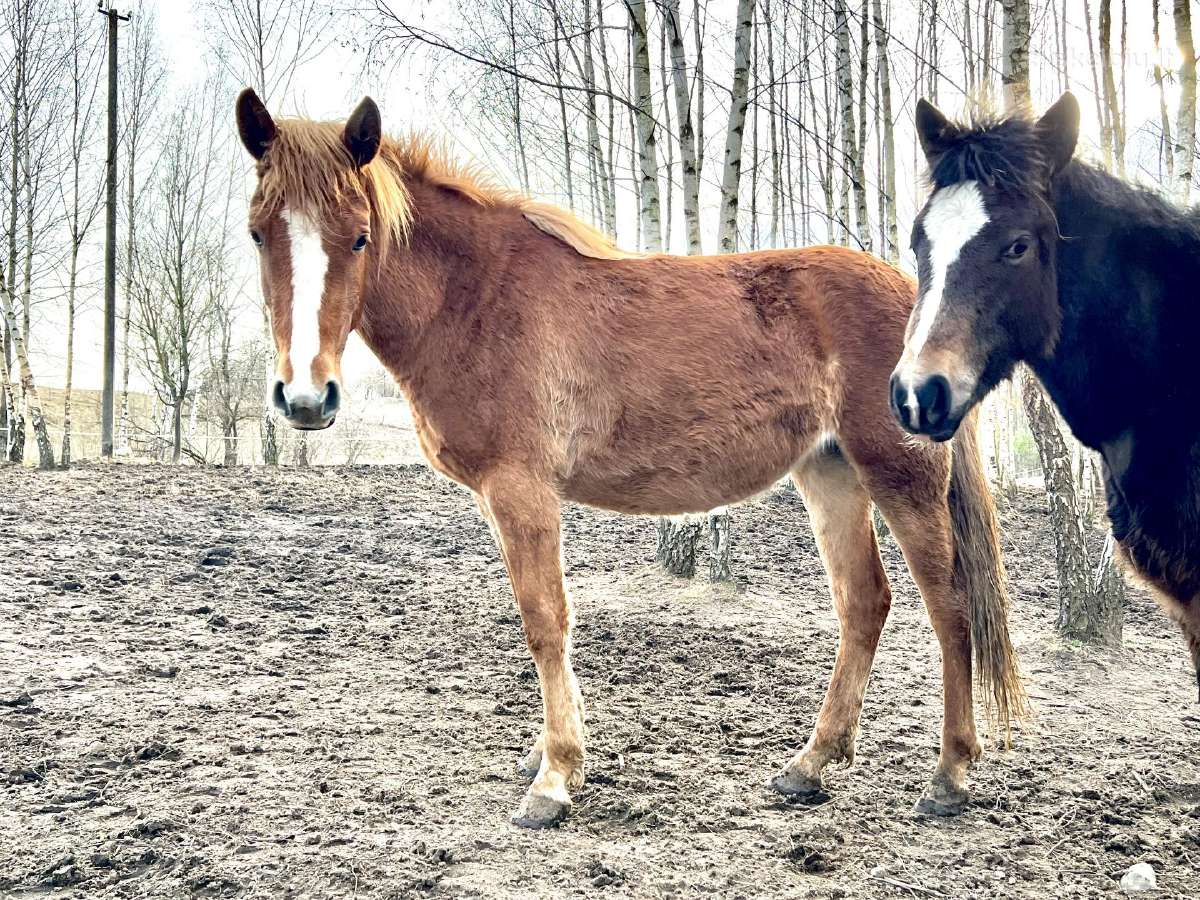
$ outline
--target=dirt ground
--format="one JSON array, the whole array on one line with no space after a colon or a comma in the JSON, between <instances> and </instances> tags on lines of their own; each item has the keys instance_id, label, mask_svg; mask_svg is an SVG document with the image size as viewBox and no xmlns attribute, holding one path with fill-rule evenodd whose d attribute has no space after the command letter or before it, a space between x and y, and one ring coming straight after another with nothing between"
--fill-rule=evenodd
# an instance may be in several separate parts
<instances>
[{"instance_id":1,"label":"dirt ground","mask_svg":"<svg viewBox=\"0 0 1200 900\"><path fill-rule=\"evenodd\" d=\"M1012 752L990 748L972 775L973 805L957 820L928 820L910 811L936 759L941 689L935 641L894 542L883 541L896 596L867 697L857 764L828 772L829 796L812 805L782 800L763 785L806 739L834 658L836 625L799 497L784 489L735 510L735 567L744 582L738 592L667 579L654 572L652 523L575 508L566 510L566 561L577 610L576 666L589 709L588 781L569 820L557 830L531 833L508 824L526 784L513 768L534 737L540 709L536 681L498 555L467 493L420 467L225 471L126 465L49 474L0 468L0 895L99 897L952 897L1094 896L1118 893L1117 879L1134 862L1153 864L1163 896L1200 896L1200 708L1187 658L1174 628L1142 594L1131 600L1123 651L1097 651L1066 645L1054 635L1053 551L1046 518L1033 494L1003 510L1007 557L1016 600L1013 627L1037 719L1018 731Z\"/></svg>"}]
</instances>

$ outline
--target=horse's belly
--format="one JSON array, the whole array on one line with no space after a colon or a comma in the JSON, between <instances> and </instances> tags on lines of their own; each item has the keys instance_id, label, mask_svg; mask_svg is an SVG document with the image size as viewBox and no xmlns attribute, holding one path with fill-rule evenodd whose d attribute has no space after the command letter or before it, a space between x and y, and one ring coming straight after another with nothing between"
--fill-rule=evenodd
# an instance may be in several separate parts
<instances>
[{"instance_id":1,"label":"horse's belly","mask_svg":"<svg viewBox=\"0 0 1200 900\"><path fill-rule=\"evenodd\" d=\"M617 511L634 514L667 515L701 512L740 501L767 489L794 468L800 458L818 442L819 428L802 434L774 424L751 429L719 430L703 437L686 435L645 435L655 447L618 442L577 461L560 487L566 499Z\"/></svg>"}]
</instances>

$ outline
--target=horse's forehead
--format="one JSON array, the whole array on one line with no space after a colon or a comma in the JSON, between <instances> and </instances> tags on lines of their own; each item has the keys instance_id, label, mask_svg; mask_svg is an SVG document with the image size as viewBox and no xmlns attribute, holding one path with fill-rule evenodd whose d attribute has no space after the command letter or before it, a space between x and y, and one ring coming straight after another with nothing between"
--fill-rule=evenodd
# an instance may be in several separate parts
<instances>
[{"instance_id":1,"label":"horse's forehead","mask_svg":"<svg viewBox=\"0 0 1200 900\"><path fill-rule=\"evenodd\" d=\"M922 214L920 223L927 239L926 253L932 266L947 266L957 258L965 246L978 235L993 217L981 186L977 181L967 180L937 189L930 198Z\"/></svg>"}]
</instances>

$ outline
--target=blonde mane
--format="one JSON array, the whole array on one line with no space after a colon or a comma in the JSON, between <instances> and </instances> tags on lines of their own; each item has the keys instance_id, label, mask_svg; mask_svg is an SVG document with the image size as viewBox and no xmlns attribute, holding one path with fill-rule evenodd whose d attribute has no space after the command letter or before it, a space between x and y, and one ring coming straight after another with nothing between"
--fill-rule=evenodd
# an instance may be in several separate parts
<instances>
[{"instance_id":1,"label":"blonde mane","mask_svg":"<svg viewBox=\"0 0 1200 900\"><path fill-rule=\"evenodd\" d=\"M277 133L259 166L260 190L266 207L278 209L287 204L318 218L348 195L365 194L371 208L373 237L385 254L393 243L401 243L406 239L412 218L409 193L404 185L402 171L388 158L380 158L361 168L355 167L342 138L343 124L334 122L318 122L295 118L277 119Z\"/></svg>"},{"instance_id":2,"label":"blonde mane","mask_svg":"<svg viewBox=\"0 0 1200 900\"><path fill-rule=\"evenodd\" d=\"M483 167L476 163L463 163L453 158L446 145L417 132L402 141L384 140L383 153L393 158L407 174L444 189L452 190L483 207L507 206L519 210L535 227L568 245L581 255L598 259L628 259L642 255L618 248L608 236L560 206L535 200L519 192L499 185Z\"/></svg>"},{"instance_id":3,"label":"blonde mane","mask_svg":"<svg viewBox=\"0 0 1200 900\"><path fill-rule=\"evenodd\" d=\"M403 179L412 178L455 192L482 207L510 207L519 210L533 226L568 245L583 256L600 259L626 259L641 255L618 248L609 237L566 210L499 185L480 165L455 161L444 145L418 133L399 140L385 137L375 161L356 169L342 140L342 123L294 119L277 119L277 134L259 168L262 197L268 207L280 208L286 202L318 217L348 194L365 193L372 210L372 231L385 253L392 243L405 241L412 221L411 197Z\"/></svg>"}]
</instances>

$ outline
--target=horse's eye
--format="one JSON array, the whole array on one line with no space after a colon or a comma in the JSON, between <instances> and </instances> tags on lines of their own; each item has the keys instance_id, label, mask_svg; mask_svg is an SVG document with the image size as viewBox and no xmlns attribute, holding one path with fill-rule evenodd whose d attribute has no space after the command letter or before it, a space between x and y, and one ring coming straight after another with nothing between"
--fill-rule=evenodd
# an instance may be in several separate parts
<instances>
[{"instance_id":1,"label":"horse's eye","mask_svg":"<svg viewBox=\"0 0 1200 900\"><path fill-rule=\"evenodd\" d=\"M1029 248L1029 244L1027 240L1022 237L1012 242L1004 252L1004 257L1009 260L1019 260L1026 254Z\"/></svg>"},{"instance_id":2,"label":"horse's eye","mask_svg":"<svg viewBox=\"0 0 1200 900\"><path fill-rule=\"evenodd\" d=\"M255 245L259 246L263 246L263 239L261 235L257 230L251 229L250 232L250 236Z\"/></svg>"},{"instance_id":3,"label":"horse's eye","mask_svg":"<svg viewBox=\"0 0 1200 900\"><path fill-rule=\"evenodd\" d=\"M353 252L361 252L366 246L369 240L368 235L364 233L359 235L352 247Z\"/></svg>"}]
</instances>

